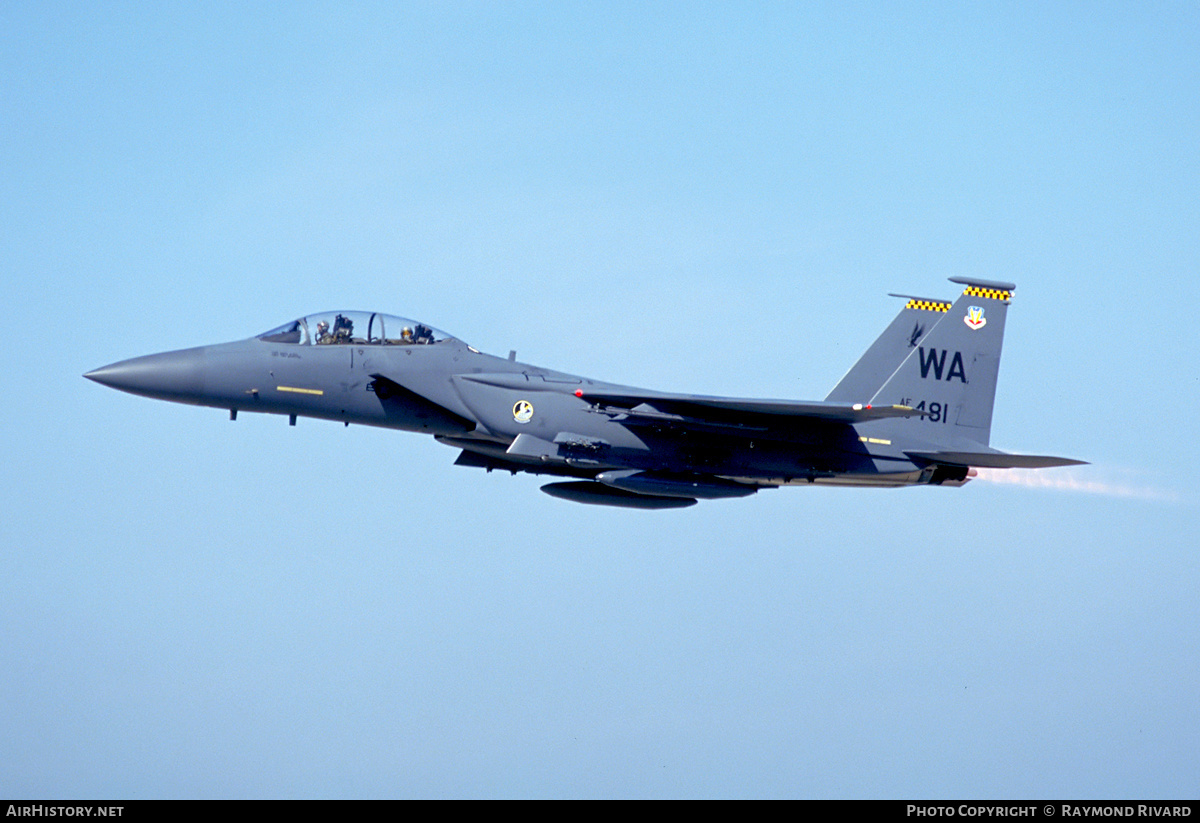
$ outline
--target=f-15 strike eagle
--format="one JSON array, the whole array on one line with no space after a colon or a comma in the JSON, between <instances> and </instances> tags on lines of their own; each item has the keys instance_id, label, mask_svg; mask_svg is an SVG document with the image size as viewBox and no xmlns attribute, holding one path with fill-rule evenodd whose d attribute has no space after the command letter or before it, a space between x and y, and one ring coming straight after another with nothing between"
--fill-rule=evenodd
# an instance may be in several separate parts
<instances>
[{"instance_id":1,"label":"f-15 strike eagle","mask_svg":"<svg viewBox=\"0 0 1200 823\"><path fill-rule=\"evenodd\" d=\"M137 357L87 372L86 378L117 389L157 399L228 409L233 420L240 411L288 415L292 425L302 416L426 433L460 451L456 465L560 477L541 488L552 496L582 503L649 509L686 507L699 500L748 496L768 487L817 484L851 486L964 485L980 468L1044 468L1082 463L1068 458L1003 453L988 446L1006 315L1015 285L969 278L950 278L965 288L956 302L910 297L893 321L823 401L752 399L660 392L602 382L485 354L452 336L410 319L371 312L328 312L297 319L247 340Z\"/></svg>"}]
</instances>

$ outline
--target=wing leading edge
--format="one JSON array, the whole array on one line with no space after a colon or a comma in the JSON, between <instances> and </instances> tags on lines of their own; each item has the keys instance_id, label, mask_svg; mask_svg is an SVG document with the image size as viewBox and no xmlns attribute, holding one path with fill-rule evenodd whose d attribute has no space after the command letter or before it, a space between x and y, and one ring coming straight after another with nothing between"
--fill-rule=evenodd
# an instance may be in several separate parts
<instances>
[{"instance_id":1,"label":"wing leading edge","mask_svg":"<svg viewBox=\"0 0 1200 823\"><path fill-rule=\"evenodd\" d=\"M826 401L801 401L720 397L651 392L634 393L597 390L575 392L577 396L599 407L613 407L632 412L642 405L650 406L663 413L701 419L719 416L719 422L726 422L729 414L737 414L785 418L802 418L830 422L852 424L897 417L903 418L926 415L926 411L900 405L885 405L855 404Z\"/></svg>"}]
</instances>

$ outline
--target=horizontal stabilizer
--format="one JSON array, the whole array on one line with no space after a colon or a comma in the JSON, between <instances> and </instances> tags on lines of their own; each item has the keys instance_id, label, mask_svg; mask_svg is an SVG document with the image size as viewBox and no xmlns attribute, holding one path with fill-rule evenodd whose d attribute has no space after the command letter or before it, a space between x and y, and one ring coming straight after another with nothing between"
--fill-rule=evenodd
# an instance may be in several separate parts
<instances>
[{"instance_id":1,"label":"horizontal stabilizer","mask_svg":"<svg viewBox=\"0 0 1200 823\"><path fill-rule=\"evenodd\" d=\"M942 464L966 466L977 468L993 468L997 469L1016 468L1034 469L1076 465L1087 465L1086 461L1053 456L1014 454L1009 454L997 451L979 452L945 451L906 451L905 454L916 462L926 464Z\"/></svg>"}]
</instances>

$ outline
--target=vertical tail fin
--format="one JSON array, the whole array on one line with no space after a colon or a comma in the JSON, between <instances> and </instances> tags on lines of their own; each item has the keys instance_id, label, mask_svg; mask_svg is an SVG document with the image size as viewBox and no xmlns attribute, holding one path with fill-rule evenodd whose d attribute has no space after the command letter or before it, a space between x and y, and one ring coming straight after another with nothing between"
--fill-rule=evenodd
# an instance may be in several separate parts
<instances>
[{"instance_id":1,"label":"vertical tail fin","mask_svg":"<svg viewBox=\"0 0 1200 823\"><path fill-rule=\"evenodd\" d=\"M947 313L951 306L949 302L894 294L888 296L908 298L907 302L893 321L859 359L826 397L826 401L847 402L866 402L875 395L917 345Z\"/></svg>"},{"instance_id":2,"label":"vertical tail fin","mask_svg":"<svg viewBox=\"0 0 1200 823\"><path fill-rule=\"evenodd\" d=\"M940 323L922 338L872 399L872 405L895 404L912 406L927 412L925 417L889 422L910 432L919 431L922 438L935 443L952 443L964 439L985 445L989 442L994 400L1007 311L1015 285L969 278L950 278L967 287Z\"/></svg>"}]
</instances>

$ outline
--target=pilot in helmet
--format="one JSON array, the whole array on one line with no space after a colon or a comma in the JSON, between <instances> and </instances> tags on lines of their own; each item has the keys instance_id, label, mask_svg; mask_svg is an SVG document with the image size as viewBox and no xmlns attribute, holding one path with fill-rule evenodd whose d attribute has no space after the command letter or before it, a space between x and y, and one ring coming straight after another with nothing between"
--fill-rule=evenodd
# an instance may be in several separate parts
<instances>
[{"instance_id":1,"label":"pilot in helmet","mask_svg":"<svg viewBox=\"0 0 1200 823\"><path fill-rule=\"evenodd\" d=\"M329 334L329 322L322 320L317 323L317 333L316 338L318 343L325 343L330 342L331 338Z\"/></svg>"},{"instance_id":2,"label":"pilot in helmet","mask_svg":"<svg viewBox=\"0 0 1200 823\"><path fill-rule=\"evenodd\" d=\"M411 327L405 326L401 332L401 338L403 342L409 344L413 343L413 331Z\"/></svg>"}]
</instances>

